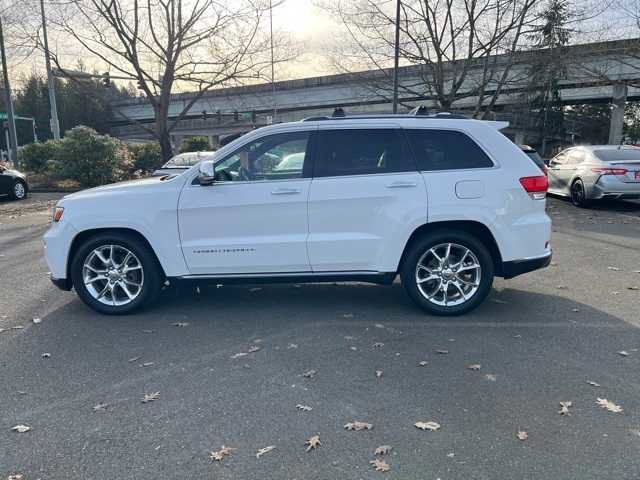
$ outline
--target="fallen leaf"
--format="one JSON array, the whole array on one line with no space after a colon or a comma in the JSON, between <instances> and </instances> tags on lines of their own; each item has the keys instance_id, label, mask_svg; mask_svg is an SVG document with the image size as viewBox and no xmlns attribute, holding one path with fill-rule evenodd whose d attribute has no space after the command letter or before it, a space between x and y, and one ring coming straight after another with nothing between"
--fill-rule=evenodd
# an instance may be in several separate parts
<instances>
[{"instance_id":1,"label":"fallen leaf","mask_svg":"<svg viewBox=\"0 0 640 480\"><path fill-rule=\"evenodd\" d=\"M383 375L383 371L381 370L376 370L375 373L376 378L381 378Z\"/></svg>"},{"instance_id":2,"label":"fallen leaf","mask_svg":"<svg viewBox=\"0 0 640 480\"><path fill-rule=\"evenodd\" d=\"M375 326L377 328L384 329L385 327L384 325L380 323L376 323Z\"/></svg>"},{"instance_id":3,"label":"fallen leaf","mask_svg":"<svg viewBox=\"0 0 640 480\"><path fill-rule=\"evenodd\" d=\"M345 429L350 431L371 430L373 427L373 425L369 423L357 421L353 421L355 422L350 422L344 425Z\"/></svg>"},{"instance_id":4,"label":"fallen leaf","mask_svg":"<svg viewBox=\"0 0 640 480\"><path fill-rule=\"evenodd\" d=\"M559 403L561 407L558 413L561 415L571 416L569 409L572 405L572 401L563 401L559 402Z\"/></svg>"},{"instance_id":5,"label":"fallen leaf","mask_svg":"<svg viewBox=\"0 0 640 480\"><path fill-rule=\"evenodd\" d=\"M518 334L517 335L513 335L513 338L518 339L522 338L522 335Z\"/></svg>"},{"instance_id":6,"label":"fallen leaf","mask_svg":"<svg viewBox=\"0 0 640 480\"><path fill-rule=\"evenodd\" d=\"M636 291L640 290L640 287L634 286L631 286L627 287L627 289L632 291Z\"/></svg>"},{"instance_id":7,"label":"fallen leaf","mask_svg":"<svg viewBox=\"0 0 640 480\"><path fill-rule=\"evenodd\" d=\"M616 352L621 356L625 357L629 356L629 353L628 352L623 350L623 351Z\"/></svg>"},{"instance_id":8,"label":"fallen leaf","mask_svg":"<svg viewBox=\"0 0 640 480\"><path fill-rule=\"evenodd\" d=\"M93 411L105 411L110 405L111 404L105 403L98 403L98 404L93 406Z\"/></svg>"},{"instance_id":9,"label":"fallen leaf","mask_svg":"<svg viewBox=\"0 0 640 480\"><path fill-rule=\"evenodd\" d=\"M612 295L616 296L620 294L620 292L618 291L612 291L611 294Z\"/></svg>"},{"instance_id":10,"label":"fallen leaf","mask_svg":"<svg viewBox=\"0 0 640 480\"><path fill-rule=\"evenodd\" d=\"M42 358L50 358L51 356L51 354L49 353L42 353Z\"/></svg>"},{"instance_id":11,"label":"fallen leaf","mask_svg":"<svg viewBox=\"0 0 640 480\"><path fill-rule=\"evenodd\" d=\"M135 362L141 358L140 356L136 356L138 357L133 357L128 360L129 363L133 363Z\"/></svg>"},{"instance_id":12,"label":"fallen leaf","mask_svg":"<svg viewBox=\"0 0 640 480\"><path fill-rule=\"evenodd\" d=\"M139 365L142 367L146 367L153 366L154 364L154 362L146 362Z\"/></svg>"},{"instance_id":13,"label":"fallen leaf","mask_svg":"<svg viewBox=\"0 0 640 480\"><path fill-rule=\"evenodd\" d=\"M301 375L305 378L313 378L317 373L317 371L312 369L302 374L304 375Z\"/></svg>"},{"instance_id":14,"label":"fallen leaf","mask_svg":"<svg viewBox=\"0 0 640 480\"><path fill-rule=\"evenodd\" d=\"M596 382L592 381L587 381L586 383L594 387L600 387L601 385Z\"/></svg>"},{"instance_id":15,"label":"fallen leaf","mask_svg":"<svg viewBox=\"0 0 640 480\"><path fill-rule=\"evenodd\" d=\"M308 446L307 447L306 451L308 452L311 450L316 448L321 445L319 434L314 436L311 436L304 444Z\"/></svg>"},{"instance_id":16,"label":"fallen leaf","mask_svg":"<svg viewBox=\"0 0 640 480\"><path fill-rule=\"evenodd\" d=\"M209 457L211 459L219 462L223 460L226 456L230 456L232 452L235 449L228 447L226 447L223 445L220 450L216 451L211 451Z\"/></svg>"},{"instance_id":17,"label":"fallen leaf","mask_svg":"<svg viewBox=\"0 0 640 480\"><path fill-rule=\"evenodd\" d=\"M389 445L384 445L377 447L374 452L374 455L386 455L390 453L392 449L393 448Z\"/></svg>"},{"instance_id":18,"label":"fallen leaf","mask_svg":"<svg viewBox=\"0 0 640 480\"><path fill-rule=\"evenodd\" d=\"M428 365L428 362L423 360L424 361L421 361L417 364L420 366L424 366Z\"/></svg>"},{"instance_id":19,"label":"fallen leaf","mask_svg":"<svg viewBox=\"0 0 640 480\"><path fill-rule=\"evenodd\" d=\"M578 308L572 308L572 312L576 313L580 311Z\"/></svg>"},{"instance_id":20,"label":"fallen leaf","mask_svg":"<svg viewBox=\"0 0 640 480\"><path fill-rule=\"evenodd\" d=\"M287 349L297 349L298 347L298 345L294 343L289 343L287 347Z\"/></svg>"},{"instance_id":21,"label":"fallen leaf","mask_svg":"<svg viewBox=\"0 0 640 480\"><path fill-rule=\"evenodd\" d=\"M423 421L418 421L413 425L417 428L423 430L438 431L441 427L441 425L436 422L432 421L422 422Z\"/></svg>"},{"instance_id":22,"label":"fallen leaf","mask_svg":"<svg viewBox=\"0 0 640 480\"><path fill-rule=\"evenodd\" d=\"M436 350L436 353L441 354L448 354L449 352L448 350L444 349L439 349L441 350Z\"/></svg>"},{"instance_id":23,"label":"fallen leaf","mask_svg":"<svg viewBox=\"0 0 640 480\"><path fill-rule=\"evenodd\" d=\"M156 400L160 397L160 392L158 391L159 392L154 392L150 394L146 394L145 392L143 399L142 398L142 403L147 403L152 402Z\"/></svg>"},{"instance_id":24,"label":"fallen leaf","mask_svg":"<svg viewBox=\"0 0 640 480\"><path fill-rule=\"evenodd\" d=\"M253 353L257 352L261 350L261 347L256 345L252 345L248 350L248 353Z\"/></svg>"},{"instance_id":25,"label":"fallen leaf","mask_svg":"<svg viewBox=\"0 0 640 480\"><path fill-rule=\"evenodd\" d=\"M371 461L368 463L372 464L376 471L382 472L386 472L390 470L390 467L384 460L376 459Z\"/></svg>"},{"instance_id":26,"label":"fallen leaf","mask_svg":"<svg viewBox=\"0 0 640 480\"><path fill-rule=\"evenodd\" d=\"M597 398L597 399L596 403L603 408L609 411L616 413L621 413L623 410L623 408L617 405L611 401L603 398Z\"/></svg>"},{"instance_id":27,"label":"fallen leaf","mask_svg":"<svg viewBox=\"0 0 640 480\"><path fill-rule=\"evenodd\" d=\"M486 374L485 377L486 380L495 382L496 380L497 382L497 376L494 374Z\"/></svg>"},{"instance_id":28,"label":"fallen leaf","mask_svg":"<svg viewBox=\"0 0 640 480\"><path fill-rule=\"evenodd\" d=\"M20 433L25 433L30 431L31 429L31 427L26 425L17 425L13 427L12 426L11 430Z\"/></svg>"},{"instance_id":29,"label":"fallen leaf","mask_svg":"<svg viewBox=\"0 0 640 480\"><path fill-rule=\"evenodd\" d=\"M620 271L620 268L613 266L608 266L607 269L613 271Z\"/></svg>"},{"instance_id":30,"label":"fallen leaf","mask_svg":"<svg viewBox=\"0 0 640 480\"><path fill-rule=\"evenodd\" d=\"M296 407L297 409L302 411L307 412L312 410L312 407L305 405L301 404L297 404Z\"/></svg>"},{"instance_id":31,"label":"fallen leaf","mask_svg":"<svg viewBox=\"0 0 640 480\"><path fill-rule=\"evenodd\" d=\"M481 369L481 365L479 364L472 364L467 366L467 369L474 371L479 371Z\"/></svg>"},{"instance_id":32,"label":"fallen leaf","mask_svg":"<svg viewBox=\"0 0 640 480\"><path fill-rule=\"evenodd\" d=\"M516 434L517 438L522 441L524 441L528 439L528 433L525 431L523 431L519 430Z\"/></svg>"},{"instance_id":33,"label":"fallen leaf","mask_svg":"<svg viewBox=\"0 0 640 480\"><path fill-rule=\"evenodd\" d=\"M25 480L25 479L24 475L20 474L12 474L7 477L7 480Z\"/></svg>"},{"instance_id":34,"label":"fallen leaf","mask_svg":"<svg viewBox=\"0 0 640 480\"><path fill-rule=\"evenodd\" d=\"M175 322L177 323L173 323L172 326L179 327L185 327L189 325L189 322Z\"/></svg>"},{"instance_id":35,"label":"fallen leaf","mask_svg":"<svg viewBox=\"0 0 640 480\"><path fill-rule=\"evenodd\" d=\"M271 446L269 446L259 449L256 454L256 458L259 458L265 454L275 449L277 447L273 445Z\"/></svg>"},{"instance_id":36,"label":"fallen leaf","mask_svg":"<svg viewBox=\"0 0 640 480\"><path fill-rule=\"evenodd\" d=\"M356 351L358 350L357 347L353 346L351 346L350 349L352 351Z\"/></svg>"},{"instance_id":37,"label":"fallen leaf","mask_svg":"<svg viewBox=\"0 0 640 480\"><path fill-rule=\"evenodd\" d=\"M375 342L373 345L374 348L380 348L384 346L384 343L382 342Z\"/></svg>"},{"instance_id":38,"label":"fallen leaf","mask_svg":"<svg viewBox=\"0 0 640 480\"><path fill-rule=\"evenodd\" d=\"M245 352L240 352L235 354L230 357L232 359L234 359L246 356L249 354Z\"/></svg>"},{"instance_id":39,"label":"fallen leaf","mask_svg":"<svg viewBox=\"0 0 640 480\"><path fill-rule=\"evenodd\" d=\"M40 318L36 317L34 318L32 319L34 320L32 320L34 324L39 324L43 321Z\"/></svg>"}]
</instances>

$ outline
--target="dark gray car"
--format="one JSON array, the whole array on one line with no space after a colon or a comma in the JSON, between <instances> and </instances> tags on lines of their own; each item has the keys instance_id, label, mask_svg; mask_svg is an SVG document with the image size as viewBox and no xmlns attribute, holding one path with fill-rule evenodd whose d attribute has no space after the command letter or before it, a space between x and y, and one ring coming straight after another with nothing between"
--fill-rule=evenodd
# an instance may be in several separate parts
<instances>
[{"instance_id":1,"label":"dark gray car","mask_svg":"<svg viewBox=\"0 0 640 480\"><path fill-rule=\"evenodd\" d=\"M0 197L4 197L7 196L16 200L21 200L27 197L28 190L28 183L25 175L19 171L10 169L6 166L0 164Z\"/></svg>"},{"instance_id":2,"label":"dark gray car","mask_svg":"<svg viewBox=\"0 0 640 480\"><path fill-rule=\"evenodd\" d=\"M548 168L549 193L570 197L573 203L578 206L584 207L594 200L609 198L624 199L635 199L640 198L640 148L633 146L596 145L588 146L572 147L561 152L549 161Z\"/></svg>"}]
</instances>

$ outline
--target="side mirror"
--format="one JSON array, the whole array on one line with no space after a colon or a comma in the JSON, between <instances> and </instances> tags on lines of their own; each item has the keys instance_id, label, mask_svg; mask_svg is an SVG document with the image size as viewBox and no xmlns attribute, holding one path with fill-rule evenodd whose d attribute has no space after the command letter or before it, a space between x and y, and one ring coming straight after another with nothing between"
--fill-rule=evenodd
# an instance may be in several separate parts
<instances>
[{"instance_id":1,"label":"side mirror","mask_svg":"<svg viewBox=\"0 0 640 480\"><path fill-rule=\"evenodd\" d=\"M205 186L213 184L215 179L215 171L214 162L211 160L205 160L199 163L199 173L198 178L201 186Z\"/></svg>"}]
</instances>

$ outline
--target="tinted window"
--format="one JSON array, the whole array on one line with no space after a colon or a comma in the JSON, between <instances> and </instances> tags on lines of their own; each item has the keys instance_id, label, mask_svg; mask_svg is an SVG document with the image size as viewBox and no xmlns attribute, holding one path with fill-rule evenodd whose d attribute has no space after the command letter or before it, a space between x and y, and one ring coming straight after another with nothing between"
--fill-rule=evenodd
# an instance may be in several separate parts
<instances>
[{"instance_id":1,"label":"tinted window","mask_svg":"<svg viewBox=\"0 0 640 480\"><path fill-rule=\"evenodd\" d=\"M492 167L493 163L480 147L470 138L465 134L457 131L424 129L408 129L406 132L417 161L419 170L426 171L458 169L481 168Z\"/></svg>"},{"instance_id":2,"label":"tinted window","mask_svg":"<svg viewBox=\"0 0 640 480\"><path fill-rule=\"evenodd\" d=\"M603 149L599 150L595 150L593 153L600 159L607 162L616 161L640 161L640 149L608 149L606 150Z\"/></svg>"},{"instance_id":3,"label":"tinted window","mask_svg":"<svg viewBox=\"0 0 640 480\"><path fill-rule=\"evenodd\" d=\"M400 131L392 129L344 129L342 130L323 130L319 131L318 153L314 173L315 177L354 175L399 172L415 170L412 158L404 148Z\"/></svg>"},{"instance_id":4,"label":"tinted window","mask_svg":"<svg viewBox=\"0 0 640 480\"><path fill-rule=\"evenodd\" d=\"M545 166L543 159L540 156L535 150L528 150L523 152L540 168L544 170Z\"/></svg>"},{"instance_id":5,"label":"tinted window","mask_svg":"<svg viewBox=\"0 0 640 480\"><path fill-rule=\"evenodd\" d=\"M272 135L260 138L240 148L224 159L216 164L216 181L257 181L301 178L303 174L303 167L306 155L309 136L309 132L292 132Z\"/></svg>"}]
</instances>

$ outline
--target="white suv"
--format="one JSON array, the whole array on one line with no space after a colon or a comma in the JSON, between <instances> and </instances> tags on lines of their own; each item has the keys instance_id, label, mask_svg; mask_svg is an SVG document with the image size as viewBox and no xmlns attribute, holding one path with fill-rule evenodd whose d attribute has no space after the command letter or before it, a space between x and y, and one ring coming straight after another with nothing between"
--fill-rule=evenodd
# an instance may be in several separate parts
<instances>
[{"instance_id":1,"label":"white suv","mask_svg":"<svg viewBox=\"0 0 640 480\"><path fill-rule=\"evenodd\" d=\"M53 282L62 289L74 287L84 303L105 314L125 314L153 300L167 281L190 280L224 283L358 281L390 284L398 274L409 296L429 313L447 315L463 314L480 304L490 291L494 275L509 278L550 264L550 220L545 212L546 178L522 150L499 132L506 123L477 121L441 114L430 116L415 115L323 117L260 128L237 139L182 175L150 178L91 189L64 197L55 209L53 223L43 239Z\"/></svg>"}]
</instances>

